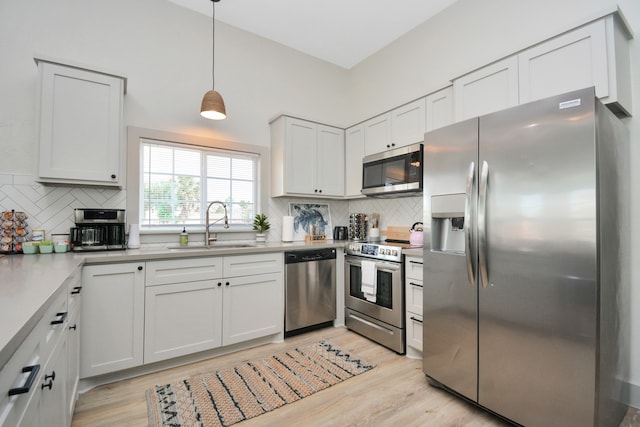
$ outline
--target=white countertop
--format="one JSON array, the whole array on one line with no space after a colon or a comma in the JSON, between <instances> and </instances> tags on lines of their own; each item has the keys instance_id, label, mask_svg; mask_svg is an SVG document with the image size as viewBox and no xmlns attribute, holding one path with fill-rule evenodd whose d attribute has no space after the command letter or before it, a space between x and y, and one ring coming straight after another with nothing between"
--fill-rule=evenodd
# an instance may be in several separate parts
<instances>
[{"instance_id":1,"label":"white countertop","mask_svg":"<svg viewBox=\"0 0 640 427\"><path fill-rule=\"evenodd\" d=\"M149 260L246 254L318 248L343 248L346 241L329 241L318 243L292 242L293 243L275 242L257 243L249 241L250 247L228 247L227 245L240 242L220 242L213 250L202 247L195 249L169 249L162 245L144 246L140 249L89 253L62 253L27 255L10 255L0 258L0 334L0 369L4 366L21 343L43 315L48 304L56 294L66 279L77 269L86 264L145 261Z\"/></svg>"}]
</instances>

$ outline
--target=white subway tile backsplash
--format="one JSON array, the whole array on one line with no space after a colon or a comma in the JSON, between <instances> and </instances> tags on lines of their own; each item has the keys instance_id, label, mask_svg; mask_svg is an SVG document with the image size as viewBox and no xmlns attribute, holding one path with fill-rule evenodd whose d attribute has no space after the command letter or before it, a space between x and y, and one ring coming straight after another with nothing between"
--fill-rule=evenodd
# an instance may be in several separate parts
<instances>
[{"instance_id":1,"label":"white subway tile backsplash","mask_svg":"<svg viewBox=\"0 0 640 427\"><path fill-rule=\"evenodd\" d=\"M74 226L73 213L74 208L89 208L104 207L122 209L126 209L126 191L119 190L48 185L44 185L35 181L34 177L26 175L0 175L0 211L11 210L23 211L27 213L29 229L45 229L49 237L51 233L68 233L70 227Z\"/></svg>"},{"instance_id":2,"label":"white subway tile backsplash","mask_svg":"<svg viewBox=\"0 0 640 427\"><path fill-rule=\"evenodd\" d=\"M44 185L35 181L34 177L26 175L16 175L0 174L0 211L13 209L26 212L29 217L28 222L30 229L44 228L48 233L66 233L74 225L73 216L73 208L105 208L126 209L126 190L64 186ZM414 222L421 221L423 216L422 195L389 199L368 198L349 200L302 199L298 198L271 198L267 207L263 210L268 216L271 226L267 238L271 240L280 240L282 233L282 217L289 214L289 206L290 202L305 203L324 203L329 204L332 226L348 225L350 213L380 213L380 227L383 231L388 225L405 226L410 227Z\"/></svg>"}]
</instances>

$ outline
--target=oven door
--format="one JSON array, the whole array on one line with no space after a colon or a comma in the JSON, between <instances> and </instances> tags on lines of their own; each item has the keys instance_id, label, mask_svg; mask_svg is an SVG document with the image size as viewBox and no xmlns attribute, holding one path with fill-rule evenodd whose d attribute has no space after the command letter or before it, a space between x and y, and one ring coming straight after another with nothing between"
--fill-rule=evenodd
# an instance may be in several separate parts
<instances>
[{"instance_id":1,"label":"oven door","mask_svg":"<svg viewBox=\"0 0 640 427\"><path fill-rule=\"evenodd\" d=\"M382 261L376 261L376 271L377 289L375 302L367 300L361 289L362 279L361 263L364 258L353 256L345 256L345 307L351 309L398 328L404 328L404 303L402 277L402 264Z\"/></svg>"}]
</instances>

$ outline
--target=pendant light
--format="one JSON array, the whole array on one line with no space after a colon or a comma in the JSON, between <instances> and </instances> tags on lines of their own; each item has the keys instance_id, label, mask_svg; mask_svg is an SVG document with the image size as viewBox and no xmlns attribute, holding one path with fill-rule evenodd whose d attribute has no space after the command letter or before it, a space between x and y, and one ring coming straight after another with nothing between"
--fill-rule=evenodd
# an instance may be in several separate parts
<instances>
[{"instance_id":1,"label":"pendant light","mask_svg":"<svg viewBox=\"0 0 640 427\"><path fill-rule=\"evenodd\" d=\"M215 14L215 3L221 0L211 0L213 5L212 22L212 89L205 94L202 100L201 107L201 115L207 119L218 120L226 119L226 111L224 102L219 92L215 91Z\"/></svg>"}]
</instances>

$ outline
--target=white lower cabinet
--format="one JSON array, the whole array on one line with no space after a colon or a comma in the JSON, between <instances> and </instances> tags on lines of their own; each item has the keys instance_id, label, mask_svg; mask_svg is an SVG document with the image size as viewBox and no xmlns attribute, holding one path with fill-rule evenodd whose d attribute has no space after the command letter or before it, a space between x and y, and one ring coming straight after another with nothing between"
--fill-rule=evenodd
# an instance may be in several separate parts
<instances>
[{"instance_id":1,"label":"white lower cabinet","mask_svg":"<svg viewBox=\"0 0 640 427\"><path fill-rule=\"evenodd\" d=\"M150 363L222 346L222 338L220 322L222 307L222 290L220 281L203 281L170 284L157 286L147 286L145 290L145 323L144 346L144 363Z\"/></svg>"},{"instance_id":2,"label":"white lower cabinet","mask_svg":"<svg viewBox=\"0 0 640 427\"><path fill-rule=\"evenodd\" d=\"M82 288L81 277L81 270L77 269L69 278L67 286L68 310L69 313L66 327L67 345L67 384L66 388L67 394L67 418L70 422L72 418L78 396L78 387L80 375L80 343L82 302L81 297Z\"/></svg>"},{"instance_id":3,"label":"white lower cabinet","mask_svg":"<svg viewBox=\"0 0 640 427\"><path fill-rule=\"evenodd\" d=\"M84 266L82 271L83 297L81 340L81 354L80 377L85 378L141 365L143 361L144 303L145 292L144 282L144 262L127 263Z\"/></svg>"},{"instance_id":4,"label":"white lower cabinet","mask_svg":"<svg viewBox=\"0 0 640 427\"><path fill-rule=\"evenodd\" d=\"M229 345L282 332L284 323L284 288L283 273L271 273L229 278L225 283L223 298L223 317L222 321L223 331L223 345Z\"/></svg>"},{"instance_id":5,"label":"white lower cabinet","mask_svg":"<svg viewBox=\"0 0 640 427\"><path fill-rule=\"evenodd\" d=\"M66 426L70 424L71 420L67 414L67 389L66 385L67 369L67 339L64 335L59 339L49 360L45 367L42 379L39 385L37 392L41 393L40 408L39 410L40 418L38 426Z\"/></svg>"},{"instance_id":6,"label":"white lower cabinet","mask_svg":"<svg viewBox=\"0 0 640 427\"><path fill-rule=\"evenodd\" d=\"M142 263L129 263L85 266L83 270L83 286L81 378L86 378L238 343L282 333L284 324L284 268L283 253L272 253L150 261Z\"/></svg>"},{"instance_id":7,"label":"white lower cabinet","mask_svg":"<svg viewBox=\"0 0 640 427\"><path fill-rule=\"evenodd\" d=\"M421 257L411 257L407 256L405 262L405 271L406 319L406 337L407 349L406 353L408 357L421 358L423 350L423 339L422 335L423 329L423 261Z\"/></svg>"},{"instance_id":8,"label":"white lower cabinet","mask_svg":"<svg viewBox=\"0 0 640 427\"><path fill-rule=\"evenodd\" d=\"M66 285L62 287L46 310L43 316L0 371L0 426L5 427L59 426L63 427L71 424L71 418L66 410L69 406L68 381L68 338L66 332L68 326L67 299Z\"/></svg>"}]
</instances>

